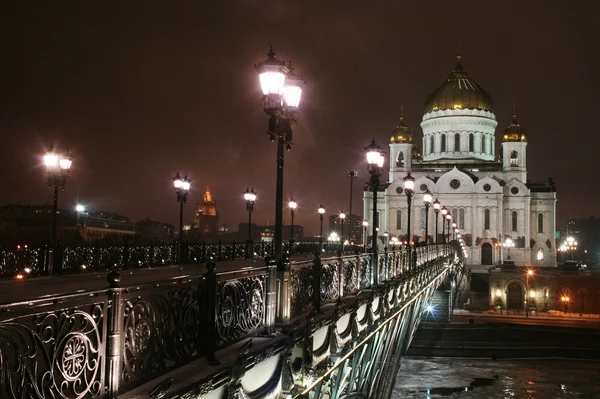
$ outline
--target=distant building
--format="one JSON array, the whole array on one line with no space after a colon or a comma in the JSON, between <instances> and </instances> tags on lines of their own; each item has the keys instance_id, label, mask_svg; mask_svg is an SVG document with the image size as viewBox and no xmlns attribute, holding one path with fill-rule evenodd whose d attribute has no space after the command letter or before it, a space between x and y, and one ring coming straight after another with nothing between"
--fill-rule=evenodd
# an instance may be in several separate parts
<instances>
[{"instance_id":1,"label":"distant building","mask_svg":"<svg viewBox=\"0 0 600 399\"><path fill-rule=\"evenodd\" d=\"M350 215L346 214L346 218L344 220L344 235L345 239L350 241L359 243L362 242L363 228L362 224L363 220L362 216L356 215ZM329 215L329 234L332 232L336 232L339 236L341 233L341 223L342 219L340 219L338 214L334 215ZM324 236L327 237L328 234L324 232ZM352 224L349 227L349 221Z\"/></svg>"},{"instance_id":2,"label":"distant building","mask_svg":"<svg viewBox=\"0 0 600 399\"><path fill-rule=\"evenodd\" d=\"M207 235L217 235L219 232L219 215L217 210L216 203L213 199L209 186L207 186L202 202L198 201L197 204L193 224L193 228L199 230L200 234Z\"/></svg>"},{"instance_id":3,"label":"distant building","mask_svg":"<svg viewBox=\"0 0 600 399\"><path fill-rule=\"evenodd\" d=\"M600 266L600 218L592 217L577 219L570 219L558 245L559 247L566 241L567 237L573 237L576 243L576 248L572 254L569 252L561 254L563 258L571 258L583 261L590 266Z\"/></svg>"},{"instance_id":4,"label":"distant building","mask_svg":"<svg viewBox=\"0 0 600 399\"><path fill-rule=\"evenodd\" d=\"M274 234L274 232L267 226L261 233L261 242L264 242L269 243L273 242Z\"/></svg>"},{"instance_id":5,"label":"distant building","mask_svg":"<svg viewBox=\"0 0 600 399\"><path fill-rule=\"evenodd\" d=\"M147 219L136 222L135 229L136 237L135 239L136 243L141 244L151 242L166 243L172 243L174 238L174 225Z\"/></svg>"},{"instance_id":6,"label":"distant building","mask_svg":"<svg viewBox=\"0 0 600 399\"><path fill-rule=\"evenodd\" d=\"M73 210L59 209L57 213L57 240L69 245L74 245L89 242L124 243L133 241L135 234L135 226L128 218L114 213L102 212L85 212L79 213ZM46 205L38 206L8 205L0 209L0 243L4 246L11 246L22 244L37 246L50 241L52 233L52 206Z\"/></svg>"}]
</instances>

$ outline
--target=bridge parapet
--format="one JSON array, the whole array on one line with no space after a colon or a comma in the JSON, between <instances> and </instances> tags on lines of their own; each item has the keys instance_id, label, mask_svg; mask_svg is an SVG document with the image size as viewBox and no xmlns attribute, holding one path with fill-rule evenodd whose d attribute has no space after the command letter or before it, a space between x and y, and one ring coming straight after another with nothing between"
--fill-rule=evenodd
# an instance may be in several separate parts
<instances>
[{"instance_id":1,"label":"bridge parapet","mask_svg":"<svg viewBox=\"0 0 600 399\"><path fill-rule=\"evenodd\" d=\"M263 331L265 324L268 266L247 266L239 270L217 273L210 267L206 273L130 286L121 286L116 271L109 275L110 288L105 290L58 296L4 305L0 312L0 397L17 398L83 398L120 396L151 380L172 372L205 357L215 363L214 352ZM311 378L324 374L320 371L330 360L344 357L350 342L369 333L417 295L440 278L452 252L446 245L411 254L404 250L386 252L380 255L382 285L370 287L371 254L362 254L291 263L288 274L291 289L279 293L286 296L291 312L281 326L287 333L283 338L279 333L261 353L245 353L242 362L227 371L226 376L217 373L211 378L213 389L217 380L229 391L264 392L271 380L262 385L249 382L256 366L277 355L277 360L269 360L279 371L277 386L292 393L309 386ZM190 389L180 385L169 398ZM323 314L319 313L321 305L327 307Z\"/></svg>"}]
</instances>

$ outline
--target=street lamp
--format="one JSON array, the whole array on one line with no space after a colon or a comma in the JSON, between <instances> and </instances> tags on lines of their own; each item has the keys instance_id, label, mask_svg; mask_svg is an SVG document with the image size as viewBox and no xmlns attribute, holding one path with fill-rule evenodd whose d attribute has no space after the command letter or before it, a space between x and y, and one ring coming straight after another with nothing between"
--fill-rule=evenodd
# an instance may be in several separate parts
<instances>
[{"instance_id":1,"label":"street lamp","mask_svg":"<svg viewBox=\"0 0 600 399\"><path fill-rule=\"evenodd\" d=\"M439 201L437 199L433 202L433 206L435 214L435 226L436 224L435 233L435 243L437 246L438 242L438 217L441 209L441 205Z\"/></svg>"},{"instance_id":2,"label":"street lamp","mask_svg":"<svg viewBox=\"0 0 600 399\"><path fill-rule=\"evenodd\" d=\"M75 209L77 213L77 225L81 224L80 223L79 221L80 215L81 213L85 212L85 206L81 204L77 204L75 208Z\"/></svg>"},{"instance_id":3,"label":"street lamp","mask_svg":"<svg viewBox=\"0 0 600 399\"><path fill-rule=\"evenodd\" d=\"M386 230L383 234L383 235L385 239L385 248L387 248L388 244L388 240L389 234Z\"/></svg>"},{"instance_id":4,"label":"street lamp","mask_svg":"<svg viewBox=\"0 0 600 399\"><path fill-rule=\"evenodd\" d=\"M294 252L293 251L294 233L294 231L293 233L294 227L294 220L295 212L297 208L297 203L293 200L295 199L291 198L288 204L289 210L290 208L291 219L290 240L290 253Z\"/></svg>"},{"instance_id":5,"label":"street lamp","mask_svg":"<svg viewBox=\"0 0 600 399\"><path fill-rule=\"evenodd\" d=\"M428 245L428 214L429 208L432 203L432 196L431 192L427 189L423 195L423 199L425 208L425 244Z\"/></svg>"},{"instance_id":6,"label":"street lamp","mask_svg":"<svg viewBox=\"0 0 600 399\"><path fill-rule=\"evenodd\" d=\"M326 210L325 209L321 204L318 209L319 216L320 220L320 241L319 246L320 250L319 252L320 254L323 250L323 223L324 215Z\"/></svg>"},{"instance_id":7,"label":"street lamp","mask_svg":"<svg viewBox=\"0 0 600 399\"><path fill-rule=\"evenodd\" d=\"M343 211L339 214L340 223L341 225L341 233L340 237L341 245L341 251L343 254L344 244L344 223L346 215Z\"/></svg>"},{"instance_id":8,"label":"street lamp","mask_svg":"<svg viewBox=\"0 0 600 399\"><path fill-rule=\"evenodd\" d=\"M515 246L513 245L515 245L513 240L510 238L506 238L504 245L507 249L507 260L509 261L511 260L510 255L510 248Z\"/></svg>"},{"instance_id":9,"label":"street lamp","mask_svg":"<svg viewBox=\"0 0 600 399\"><path fill-rule=\"evenodd\" d=\"M373 138L371 144L365 147L368 169L371 176L369 184L370 183L373 195L373 206L372 213L373 221L372 225L373 245L372 268L371 275L371 286L374 287L378 285L379 272L378 267L378 259L377 236L378 228L377 199L377 195L380 182L379 179L382 173L382 169L384 162L384 152L382 149Z\"/></svg>"},{"instance_id":10,"label":"street lamp","mask_svg":"<svg viewBox=\"0 0 600 399\"><path fill-rule=\"evenodd\" d=\"M244 199L246 202L246 206L248 213L248 237L246 245L246 258L248 259L253 257L252 233L251 228L252 224L251 223L251 218L257 196L253 189L249 190L247 188L244 194Z\"/></svg>"},{"instance_id":11,"label":"street lamp","mask_svg":"<svg viewBox=\"0 0 600 399\"><path fill-rule=\"evenodd\" d=\"M179 235L178 256L178 262L181 262L182 258L181 256L182 252L183 232L183 207L187 200L187 196L189 192L191 181L186 174L183 178L182 178L178 171L173 178L174 187L176 194L176 198L180 205Z\"/></svg>"},{"instance_id":12,"label":"street lamp","mask_svg":"<svg viewBox=\"0 0 600 399\"><path fill-rule=\"evenodd\" d=\"M350 180L350 202L349 206L348 223L349 228L347 229L349 230L348 235L348 240L350 244L351 242L352 230L352 223L351 225L352 219L352 214L353 184L353 180L358 177L358 172L352 170L348 172L347 176Z\"/></svg>"},{"instance_id":13,"label":"street lamp","mask_svg":"<svg viewBox=\"0 0 600 399\"><path fill-rule=\"evenodd\" d=\"M408 212L407 223L407 231L409 250L410 255L409 259L410 268L413 269L413 267L416 263L416 257L413 256L412 246L411 225L411 207L412 197L414 193L414 185L415 179L408 173L403 179L405 188L405 192L407 199Z\"/></svg>"},{"instance_id":14,"label":"street lamp","mask_svg":"<svg viewBox=\"0 0 600 399\"><path fill-rule=\"evenodd\" d=\"M533 270L529 269L528 269L526 273L526 294L525 298L526 316L527 318L529 314L529 301L528 296L530 295L529 288L529 277L533 276Z\"/></svg>"},{"instance_id":15,"label":"street lamp","mask_svg":"<svg viewBox=\"0 0 600 399\"><path fill-rule=\"evenodd\" d=\"M446 243L445 228L446 222L446 218L448 214L448 211L446 207L444 205L441 210L442 218L442 233L443 243Z\"/></svg>"},{"instance_id":16,"label":"street lamp","mask_svg":"<svg viewBox=\"0 0 600 399\"><path fill-rule=\"evenodd\" d=\"M366 219L362 221L363 231L363 245L364 251L366 254L367 248L367 228L369 224L367 220Z\"/></svg>"},{"instance_id":17,"label":"street lamp","mask_svg":"<svg viewBox=\"0 0 600 399\"><path fill-rule=\"evenodd\" d=\"M292 138L292 129L296 122L298 109L305 81L294 74L291 64L286 67L285 62L276 59L276 55L271 47L267 59L255 66L258 73L263 96L261 101L265 112L269 117L268 132L272 142L277 141L277 164L275 232L274 236L275 246L275 262L279 271L285 270L282 260L283 199L283 185L284 145L287 150L291 150ZM275 275L271 275L268 301L269 315L267 315L267 325L271 326L274 321L272 313L275 305Z\"/></svg>"},{"instance_id":18,"label":"street lamp","mask_svg":"<svg viewBox=\"0 0 600 399\"><path fill-rule=\"evenodd\" d=\"M452 222L451 226L453 231L453 240L457 239L456 238L456 234L457 226L456 222Z\"/></svg>"},{"instance_id":19,"label":"street lamp","mask_svg":"<svg viewBox=\"0 0 600 399\"><path fill-rule=\"evenodd\" d=\"M53 252L56 248L56 238L58 206L58 189L61 185L63 192L65 187L67 178L72 164L72 157L67 149L62 156L55 153L51 146L48 152L44 155L43 159L46 170L48 186L54 188L52 223L51 243ZM52 270L53 257L49 260L47 269L42 272L45 274L49 274ZM56 272L61 272L61 269Z\"/></svg>"}]
</instances>

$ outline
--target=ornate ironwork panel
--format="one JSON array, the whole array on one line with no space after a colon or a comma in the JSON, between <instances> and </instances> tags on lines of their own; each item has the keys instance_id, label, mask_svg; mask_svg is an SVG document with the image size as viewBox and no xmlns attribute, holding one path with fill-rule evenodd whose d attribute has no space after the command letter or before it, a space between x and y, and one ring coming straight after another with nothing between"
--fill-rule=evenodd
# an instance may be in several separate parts
<instances>
[{"instance_id":1,"label":"ornate ironwork panel","mask_svg":"<svg viewBox=\"0 0 600 399\"><path fill-rule=\"evenodd\" d=\"M359 268L360 276L359 276L361 288L370 287L371 281L371 270L372 254L364 254L360 256L360 261Z\"/></svg>"},{"instance_id":2,"label":"ornate ironwork panel","mask_svg":"<svg viewBox=\"0 0 600 399\"><path fill-rule=\"evenodd\" d=\"M359 257L346 257L342 258L344 282L344 295L352 294L356 293L359 289Z\"/></svg>"},{"instance_id":3,"label":"ornate ironwork panel","mask_svg":"<svg viewBox=\"0 0 600 399\"><path fill-rule=\"evenodd\" d=\"M137 246L129 248L129 267L151 267L151 255L150 246Z\"/></svg>"},{"instance_id":4,"label":"ornate ironwork panel","mask_svg":"<svg viewBox=\"0 0 600 399\"><path fill-rule=\"evenodd\" d=\"M293 316L301 313L311 305L313 296L313 287L314 265L312 260L299 266L292 267L290 280L291 282L291 296L290 301L291 313Z\"/></svg>"},{"instance_id":5,"label":"ornate ironwork panel","mask_svg":"<svg viewBox=\"0 0 600 399\"><path fill-rule=\"evenodd\" d=\"M339 266L339 258L334 258L330 259L326 259L322 260L321 287L321 302L325 303L338 298L339 294L339 274L338 270Z\"/></svg>"},{"instance_id":6,"label":"ornate ironwork panel","mask_svg":"<svg viewBox=\"0 0 600 399\"><path fill-rule=\"evenodd\" d=\"M153 247L153 262L152 266L158 266L169 265L173 264L175 247L171 245L165 245Z\"/></svg>"},{"instance_id":7,"label":"ornate ironwork panel","mask_svg":"<svg viewBox=\"0 0 600 399\"><path fill-rule=\"evenodd\" d=\"M167 286L144 291L136 291L124 294L123 305L124 328L122 338L122 391L158 376L203 354L203 344L207 315L204 306L204 281L197 281L179 284L174 288Z\"/></svg>"},{"instance_id":8,"label":"ornate ironwork panel","mask_svg":"<svg viewBox=\"0 0 600 399\"><path fill-rule=\"evenodd\" d=\"M103 269L121 269L124 265L124 253L125 247L123 246L118 247L113 246L106 248L99 248L99 257L100 255L99 263Z\"/></svg>"},{"instance_id":9,"label":"ornate ironwork panel","mask_svg":"<svg viewBox=\"0 0 600 399\"><path fill-rule=\"evenodd\" d=\"M217 318L216 322L217 332L217 344L223 345L236 340L249 334L262 327L264 322L265 306L265 286L266 274L259 275L220 282L217 287L217 308L216 312Z\"/></svg>"},{"instance_id":10,"label":"ornate ironwork panel","mask_svg":"<svg viewBox=\"0 0 600 399\"><path fill-rule=\"evenodd\" d=\"M0 397L13 399L22 398L40 399L51 398L75 399L99 396L104 393L104 371L106 324L105 320L106 302L96 302L84 304L78 303L77 307L21 316L0 323Z\"/></svg>"},{"instance_id":11,"label":"ornate ironwork panel","mask_svg":"<svg viewBox=\"0 0 600 399\"><path fill-rule=\"evenodd\" d=\"M91 247L66 247L64 250L63 266L64 270L69 271L81 270L86 269L91 269L94 265L94 249Z\"/></svg>"}]
</instances>

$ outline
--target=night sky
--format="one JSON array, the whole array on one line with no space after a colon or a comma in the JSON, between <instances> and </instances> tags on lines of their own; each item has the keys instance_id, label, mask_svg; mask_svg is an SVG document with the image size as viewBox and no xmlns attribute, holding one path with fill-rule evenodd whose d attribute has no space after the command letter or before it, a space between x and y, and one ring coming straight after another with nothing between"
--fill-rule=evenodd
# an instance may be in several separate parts
<instances>
[{"instance_id":1,"label":"night sky","mask_svg":"<svg viewBox=\"0 0 600 399\"><path fill-rule=\"evenodd\" d=\"M52 203L52 191L46 187L39 156L49 144L71 149L76 157L66 191L59 196L59 207L74 207L78 195L87 208L121 213L135 221L147 217L176 224L178 209L171 179L176 171L189 174L194 183L184 217L190 221L196 200L200 200L206 186L210 184L222 221L234 231L247 216L241 193L250 186L259 193L253 221L274 223L275 171L275 145L267 139L267 117L259 106L260 89L253 65L264 60L271 44L280 60L292 60L298 72L308 81L292 152L286 152L284 198L294 196L299 206L295 221L311 233L318 232L317 206L322 203L329 213L348 209L349 193L348 169L360 171L354 187L354 212L362 213L361 194L367 175L363 149L374 135L386 149L404 103L405 122L412 127L421 148L420 122L426 98L452 72L459 50L466 70L492 97L499 126L496 132L496 149L516 101L518 119L528 132L528 168L531 181L546 182L551 176L557 184L559 228L570 218L594 215L600 193L596 167L600 132L596 114L600 104L600 26L595 19L600 12L598 1L413 1L242 1L128 1L124 2L58 1L16 1L3 4L0 19L1 70L0 103L0 205Z\"/></svg>"}]
</instances>

